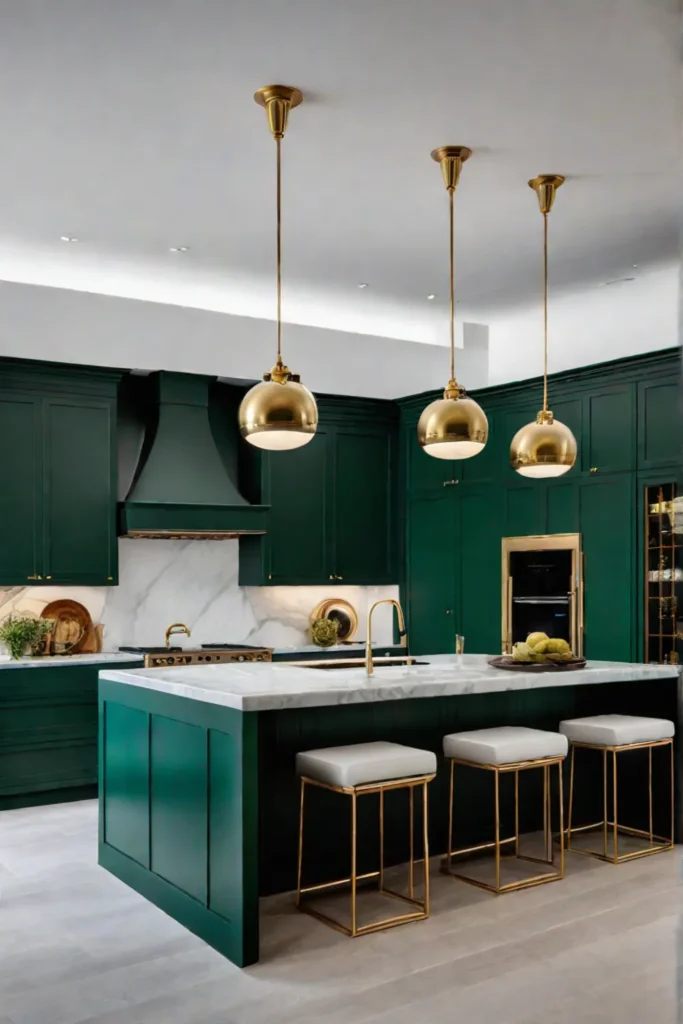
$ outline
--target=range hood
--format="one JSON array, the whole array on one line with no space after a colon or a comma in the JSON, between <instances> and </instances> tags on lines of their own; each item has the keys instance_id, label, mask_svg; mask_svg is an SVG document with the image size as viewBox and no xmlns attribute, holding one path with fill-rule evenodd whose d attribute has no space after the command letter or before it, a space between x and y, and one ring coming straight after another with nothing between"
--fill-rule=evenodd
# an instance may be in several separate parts
<instances>
[{"instance_id":1,"label":"range hood","mask_svg":"<svg viewBox=\"0 0 683 1024\"><path fill-rule=\"evenodd\" d=\"M140 457L130 490L119 508L120 534L129 537L173 539L228 539L247 534L266 533L269 506L249 504L240 493L237 483L237 447L239 443L236 412L230 409L222 421L219 453L209 413L209 400L212 378L194 375L161 371L149 377L144 441L141 446Z\"/></svg>"}]
</instances>

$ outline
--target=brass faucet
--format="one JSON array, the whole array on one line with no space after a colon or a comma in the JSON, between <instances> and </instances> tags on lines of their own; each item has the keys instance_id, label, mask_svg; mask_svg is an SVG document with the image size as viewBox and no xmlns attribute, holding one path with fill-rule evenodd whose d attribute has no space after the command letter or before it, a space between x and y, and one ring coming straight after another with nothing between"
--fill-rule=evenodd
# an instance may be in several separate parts
<instances>
[{"instance_id":1,"label":"brass faucet","mask_svg":"<svg viewBox=\"0 0 683 1024\"><path fill-rule=\"evenodd\" d=\"M172 623L167 629L165 635L165 641L166 647L170 647L170 639L173 634L185 634L189 637L191 637L191 631L184 623Z\"/></svg>"},{"instance_id":2,"label":"brass faucet","mask_svg":"<svg viewBox=\"0 0 683 1024\"><path fill-rule=\"evenodd\" d=\"M374 674L374 668L372 654L371 621L373 612L379 605L386 604L393 605L396 609L398 620L400 640L400 645L407 648L407 635L403 611L400 602L394 599L383 599L376 602L370 607L367 618L366 635L366 655L365 662L367 675L370 676Z\"/></svg>"}]
</instances>

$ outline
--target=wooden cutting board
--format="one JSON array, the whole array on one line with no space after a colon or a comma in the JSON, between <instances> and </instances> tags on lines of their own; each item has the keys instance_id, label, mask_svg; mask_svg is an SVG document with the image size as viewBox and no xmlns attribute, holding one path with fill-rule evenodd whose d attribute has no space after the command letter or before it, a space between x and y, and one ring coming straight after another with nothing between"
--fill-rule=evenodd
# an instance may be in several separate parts
<instances>
[{"instance_id":1,"label":"wooden cutting board","mask_svg":"<svg viewBox=\"0 0 683 1024\"><path fill-rule=\"evenodd\" d=\"M67 599L61 599L49 603L42 612L40 617L53 620L55 624L51 634L51 653L82 653L83 646L88 640L93 630L93 623L89 612L81 603Z\"/></svg>"}]
</instances>

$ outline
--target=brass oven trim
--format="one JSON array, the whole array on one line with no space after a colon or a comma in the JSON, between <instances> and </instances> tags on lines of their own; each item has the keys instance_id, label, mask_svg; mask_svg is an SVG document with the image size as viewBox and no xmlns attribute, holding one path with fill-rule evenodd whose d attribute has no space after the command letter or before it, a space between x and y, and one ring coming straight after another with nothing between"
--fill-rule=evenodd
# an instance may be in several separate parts
<instances>
[{"instance_id":1,"label":"brass oven trim","mask_svg":"<svg viewBox=\"0 0 683 1024\"><path fill-rule=\"evenodd\" d=\"M512 579L509 569L510 554L515 551L533 551L570 550L572 554L572 576L570 583L569 596L571 646L576 656L583 657L584 639L584 588L585 556L581 548L581 533L567 533L561 534L520 536L502 538L501 545L502 619L502 654L510 653L512 649Z\"/></svg>"}]
</instances>

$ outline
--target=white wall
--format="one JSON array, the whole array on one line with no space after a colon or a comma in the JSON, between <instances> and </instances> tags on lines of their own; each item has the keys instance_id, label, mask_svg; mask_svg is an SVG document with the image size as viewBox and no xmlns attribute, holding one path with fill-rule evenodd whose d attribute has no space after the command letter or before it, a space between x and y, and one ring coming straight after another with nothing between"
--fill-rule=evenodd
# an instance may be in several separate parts
<instances>
[{"instance_id":1,"label":"white wall","mask_svg":"<svg viewBox=\"0 0 683 1024\"><path fill-rule=\"evenodd\" d=\"M184 307L34 285L0 282L0 355L126 368L162 369L255 380L274 363L275 327L272 321ZM334 331L308 326L284 325L285 357L292 370L301 373L304 383L316 392L367 397L392 398L445 386L448 368L448 351L438 345ZM488 365L486 329L477 323L464 331L464 348L458 352L458 375L470 388L486 386Z\"/></svg>"},{"instance_id":2,"label":"white wall","mask_svg":"<svg viewBox=\"0 0 683 1024\"><path fill-rule=\"evenodd\" d=\"M633 269L635 280L551 297L549 309L549 371L555 372L678 345L679 295L679 267L674 264L643 272ZM540 301L534 305L506 312L489 320L489 383L493 385L540 375L543 368L543 309Z\"/></svg>"}]
</instances>

